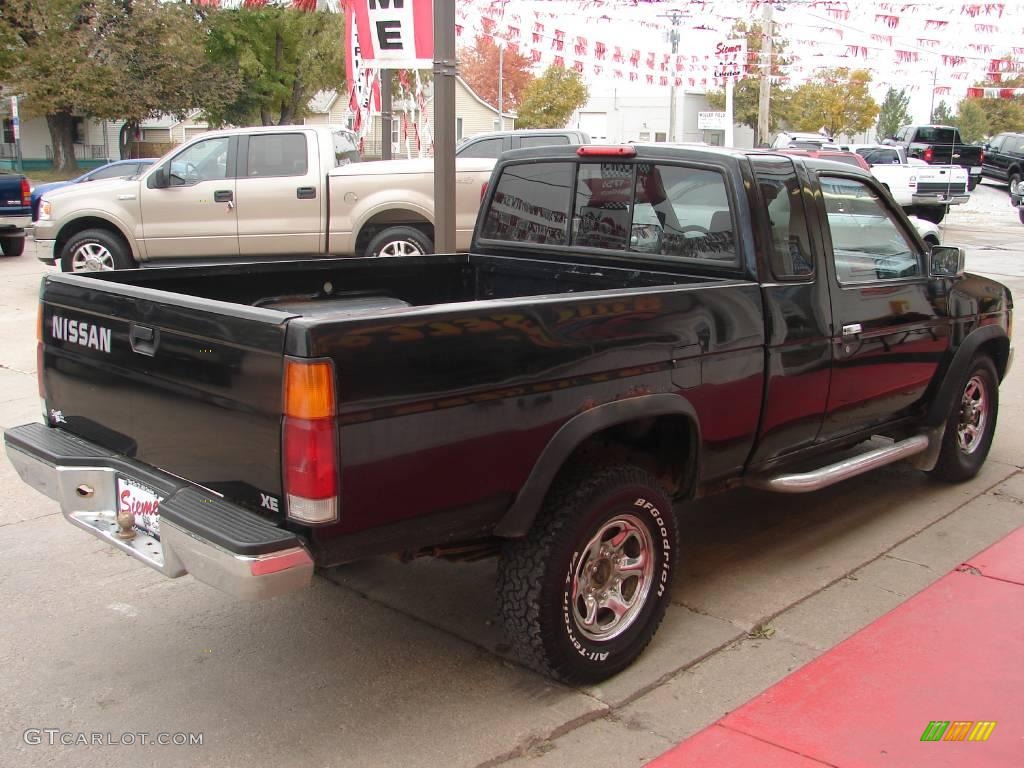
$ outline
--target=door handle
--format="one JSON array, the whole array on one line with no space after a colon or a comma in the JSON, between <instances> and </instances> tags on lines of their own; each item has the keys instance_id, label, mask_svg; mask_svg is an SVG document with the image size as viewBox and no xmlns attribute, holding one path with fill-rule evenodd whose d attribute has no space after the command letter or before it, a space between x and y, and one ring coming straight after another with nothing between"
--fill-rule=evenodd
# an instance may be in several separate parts
<instances>
[{"instance_id":1,"label":"door handle","mask_svg":"<svg viewBox=\"0 0 1024 768\"><path fill-rule=\"evenodd\" d=\"M316 187L298 187L296 191L296 197L299 199L316 199Z\"/></svg>"},{"instance_id":2,"label":"door handle","mask_svg":"<svg viewBox=\"0 0 1024 768\"><path fill-rule=\"evenodd\" d=\"M232 190L218 190L214 192L214 198L215 202L221 203L226 202L231 202L233 199L233 194Z\"/></svg>"},{"instance_id":3,"label":"door handle","mask_svg":"<svg viewBox=\"0 0 1024 768\"><path fill-rule=\"evenodd\" d=\"M842 333L843 337L854 336L859 335L862 331L862 326L858 322L853 324L849 324L842 327Z\"/></svg>"},{"instance_id":4,"label":"door handle","mask_svg":"<svg viewBox=\"0 0 1024 768\"><path fill-rule=\"evenodd\" d=\"M159 331L153 328L139 325L133 323L130 327L129 334L130 345L133 351L146 356L153 357L159 344Z\"/></svg>"}]
</instances>

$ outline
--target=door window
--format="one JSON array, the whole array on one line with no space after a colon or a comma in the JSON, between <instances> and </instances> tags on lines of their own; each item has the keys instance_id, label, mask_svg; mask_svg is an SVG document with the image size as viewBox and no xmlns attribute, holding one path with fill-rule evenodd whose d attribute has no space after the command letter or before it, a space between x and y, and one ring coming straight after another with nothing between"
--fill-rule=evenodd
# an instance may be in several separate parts
<instances>
[{"instance_id":1,"label":"door window","mask_svg":"<svg viewBox=\"0 0 1024 768\"><path fill-rule=\"evenodd\" d=\"M497 158L503 150L501 138L483 140L470 144L457 154L461 157L480 158Z\"/></svg>"},{"instance_id":2,"label":"door window","mask_svg":"<svg viewBox=\"0 0 1024 768\"><path fill-rule=\"evenodd\" d=\"M762 200L766 209L771 238L769 256L771 271L776 278L782 280L803 279L813 274L814 266L802 189L791 160L778 157L766 156L752 159Z\"/></svg>"},{"instance_id":3,"label":"door window","mask_svg":"<svg viewBox=\"0 0 1024 768\"><path fill-rule=\"evenodd\" d=\"M1000 151L1004 142L1006 138L1006 134L1000 134L993 138L989 144L989 149L992 151Z\"/></svg>"},{"instance_id":4,"label":"door window","mask_svg":"<svg viewBox=\"0 0 1024 768\"><path fill-rule=\"evenodd\" d=\"M822 176L820 180L828 219L837 279L842 284L855 284L922 276L921 255L883 203L879 194L862 181L840 177Z\"/></svg>"},{"instance_id":5,"label":"door window","mask_svg":"<svg viewBox=\"0 0 1024 768\"><path fill-rule=\"evenodd\" d=\"M536 244L565 245L566 231L573 177L574 162L546 163L509 165L505 167L499 179L481 231L481 238Z\"/></svg>"},{"instance_id":6,"label":"door window","mask_svg":"<svg viewBox=\"0 0 1024 768\"><path fill-rule=\"evenodd\" d=\"M252 177L305 176L308 170L307 137L301 133L289 133L287 134L250 135L247 156L247 176Z\"/></svg>"},{"instance_id":7,"label":"door window","mask_svg":"<svg viewBox=\"0 0 1024 768\"><path fill-rule=\"evenodd\" d=\"M172 159L170 169L170 186L190 186L203 181L223 179L227 178L227 159L230 137L219 137L202 141L192 145Z\"/></svg>"}]
</instances>

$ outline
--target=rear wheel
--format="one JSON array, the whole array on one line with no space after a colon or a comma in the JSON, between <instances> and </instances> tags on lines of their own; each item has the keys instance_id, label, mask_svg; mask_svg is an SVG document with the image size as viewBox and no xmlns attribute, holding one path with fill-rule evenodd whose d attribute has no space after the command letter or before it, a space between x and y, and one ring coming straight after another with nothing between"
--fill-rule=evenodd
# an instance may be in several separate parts
<instances>
[{"instance_id":1,"label":"rear wheel","mask_svg":"<svg viewBox=\"0 0 1024 768\"><path fill-rule=\"evenodd\" d=\"M916 209L916 215L920 218L935 224L939 224L945 217L948 206L921 206Z\"/></svg>"},{"instance_id":2,"label":"rear wheel","mask_svg":"<svg viewBox=\"0 0 1024 768\"><path fill-rule=\"evenodd\" d=\"M367 248L366 257L394 257L422 255L432 253L434 247L429 237L419 230L409 226L398 226L385 229L372 239Z\"/></svg>"},{"instance_id":3,"label":"rear wheel","mask_svg":"<svg viewBox=\"0 0 1024 768\"><path fill-rule=\"evenodd\" d=\"M972 191L979 185L980 177L975 175L971 175L968 182L968 191Z\"/></svg>"},{"instance_id":4,"label":"rear wheel","mask_svg":"<svg viewBox=\"0 0 1024 768\"><path fill-rule=\"evenodd\" d=\"M2 250L4 256L11 257L19 256L23 253L25 245L25 237L19 237L7 236L5 237L0 237L0 250Z\"/></svg>"},{"instance_id":5,"label":"rear wheel","mask_svg":"<svg viewBox=\"0 0 1024 768\"><path fill-rule=\"evenodd\" d=\"M62 270L66 272L85 272L132 268L134 264L124 242L117 236L105 230L99 229L89 229L74 235L63 247L60 258Z\"/></svg>"},{"instance_id":6,"label":"rear wheel","mask_svg":"<svg viewBox=\"0 0 1024 768\"><path fill-rule=\"evenodd\" d=\"M594 683L625 669L647 646L661 622L668 604L671 578L678 564L677 527L669 498L652 477L635 466L621 465L600 468L561 482L553 489L527 537L506 544L499 566L497 589L505 634L517 658L541 673L571 683Z\"/></svg>"},{"instance_id":7,"label":"rear wheel","mask_svg":"<svg viewBox=\"0 0 1024 768\"><path fill-rule=\"evenodd\" d=\"M1021 173L1017 170L1015 170L1009 174L1008 179L1008 187L1011 193L1011 195L1018 185L1021 180Z\"/></svg>"},{"instance_id":8,"label":"rear wheel","mask_svg":"<svg viewBox=\"0 0 1024 768\"><path fill-rule=\"evenodd\" d=\"M942 446L938 461L931 474L940 479L950 482L961 482L974 477L986 460L994 434L998 412L999 397L997 372L991 358L980 354L971 363L959 386L947 420Z\"/></svg>"}]
</instances>

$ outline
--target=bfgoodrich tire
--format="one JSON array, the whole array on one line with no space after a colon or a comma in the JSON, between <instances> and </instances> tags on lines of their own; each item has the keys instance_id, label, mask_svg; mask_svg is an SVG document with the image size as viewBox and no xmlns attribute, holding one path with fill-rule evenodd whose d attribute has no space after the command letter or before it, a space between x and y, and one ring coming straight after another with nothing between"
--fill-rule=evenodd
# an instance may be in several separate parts
<instances>
[{"instance_id":1,"label":"bfgoodrich tire","mask_svg":"<svg viewBox=\"0 0 1024 768\"><path fill-rule=\"evenodd\" d=\"M396 257L428 254L433 252L434 246L430 239L419 230L412 227L398 226L385 229L372 239L367 248L366 257Z\"/></svg>"},{"instance_id":2,"label":"bfgoodrich tire","mask_svg":"<svg viewBox=\"0 0 1024 768\"><path fill-rule=\"evenodd\" d=\"M127 246L117 235L102 229L89 229L74 235L63 247L60 257L62 272L80 272L101 271L131 268L135 266Z\"/></svg>"},{"instance_id":3,"label":"bfgoodrich tire","mask_svg":"<svg viewBox=\"0 0 1024 768\"><path fill-rule=\"evenodd\" d=\"M507 543L499 564L497 590L505 634L518 660L544 674L569 683L594 683L622 671L641 654L660 625L669 601L671 579L678 566L677 526L669 498L651 476L637 467L617 464L567 478L554 487L527 537Z\"/></svg>"},{"instance_id":4,"label":"bfgoodrich tire","mask_svg":"<svg viewBox=\"0 0 1024 768\"><path fill-rule=\"evenodd\" d=\"M0 249L5 257L15 257L19 256L23 253L25 245L25 237L0 237Z\"/></svg>"},{"instance_id":5,"label":"bfgoodrich tire","mask_svg":"<svg viewBox=\"0 0 1024 768\"><path fill-rule=\"evenodd\" d=\"M949 482L962 482L975 476L987 458L995 431L999 404L998 375L990 357L983 355L975 357L959 384L947 421L938 462L930 474L939 479Z\"/></svg>"}]
</instances>

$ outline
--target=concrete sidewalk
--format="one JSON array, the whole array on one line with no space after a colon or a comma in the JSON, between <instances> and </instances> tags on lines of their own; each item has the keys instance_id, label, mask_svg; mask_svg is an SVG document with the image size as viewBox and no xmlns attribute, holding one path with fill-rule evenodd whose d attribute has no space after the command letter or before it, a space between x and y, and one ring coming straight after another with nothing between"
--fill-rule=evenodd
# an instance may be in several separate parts
<instances>
[{"instance_id":1,"label":"concrete sidewalk","mask_svg":"<svg viewBox=\"0 0 1024 768\"><path fill-rule=\"evenodd\" d=\"M1024 764L1024 526L966 562L889 613L758 696L649 764L653 768L758 766L764 768L911 766L969 766L973 768L1017 768Z\"/></svg>"}]
</instances>

